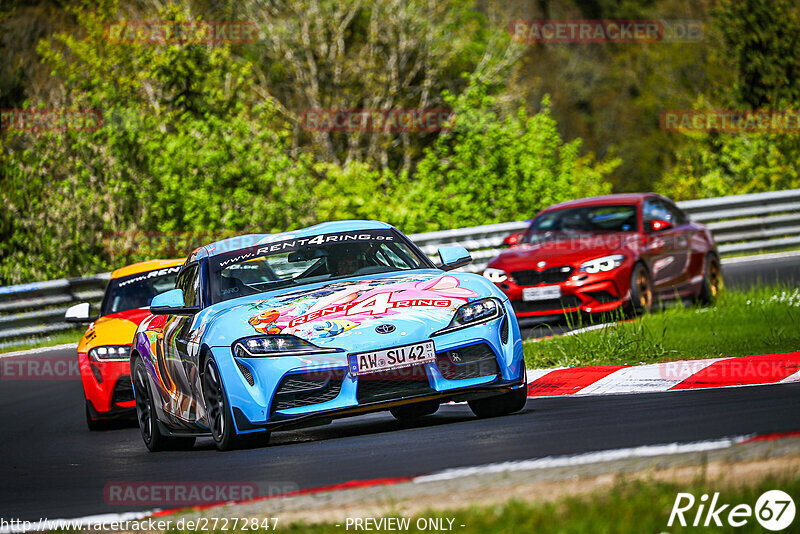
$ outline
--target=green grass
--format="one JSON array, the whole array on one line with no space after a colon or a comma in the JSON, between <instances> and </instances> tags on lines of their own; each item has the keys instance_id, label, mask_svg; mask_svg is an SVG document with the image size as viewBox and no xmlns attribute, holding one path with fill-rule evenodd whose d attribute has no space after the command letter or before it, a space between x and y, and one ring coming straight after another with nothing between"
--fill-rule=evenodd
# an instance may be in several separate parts
<instances>
[{"instance_id":1,"label":"green grass","mask_svg":"<svg viewBox=\"0 0 800 534\"><path fill-rule=\"evenodd\" d=\"M0 347L0 354L14 351L45 347L69 343L77 343L85 332L85 327L81 327L76 329L55 333L42 338L35 338L25 342L16 343L12 345Z\"/></svg>"},{"instance_id":2,"label":"green grass","mask_svg":"<svg viewBox=\"0 0 800 534\"><path fill-rule=\"evenodd\" d=\"M685 484L619 479L612 488L595 492L587 496L562 498L550 503L509 501L502 506L465 508L451 511L436 511L411 517L411 529L402 532L423 532L415 527L418 518L435 518L452 519L453 531L461 534L528 533L545 534L554 533L571 534L691 532L738 533L765 532L754 517L749 517L745 526L734 528L727 524L727 515L733 506L744 503L754 509L759 496L767 490L782 489L797 501L800 494L800 476L792 475L780 479L768 478L740 487L720 487L713 482L701 479ZM700 496L719 492L718 506L730 504L720 516L723 527L692 527ZM291 533L330 534L354 531L352 526L346 531L344 521L338 527L333 524L283 524L279 523L277 531ZM666 526L678 492L692 493L697 500L695 506L684 514L688 527L681 527L676 520L672 527ZM798 516L785 532L795 532L800 520Z\"/></svg>"},{"instance_id":3,"label":"green grass","mask_svg":"<svg viewBox=\"0 0 800 534\"><path fill-rule=\"evenodd\" d=\"M674 360L740 356L797 351L800 347L800 289L774 286L758 288L744 292L724 291L715 305L706 308L677 306L652 313L638 319L579 334L538 341L529 341L524 344L526 365L530 368L543 368L561 366L611 365L630 365L642 363L654 363Z\"/></svg>"}]
</instances>

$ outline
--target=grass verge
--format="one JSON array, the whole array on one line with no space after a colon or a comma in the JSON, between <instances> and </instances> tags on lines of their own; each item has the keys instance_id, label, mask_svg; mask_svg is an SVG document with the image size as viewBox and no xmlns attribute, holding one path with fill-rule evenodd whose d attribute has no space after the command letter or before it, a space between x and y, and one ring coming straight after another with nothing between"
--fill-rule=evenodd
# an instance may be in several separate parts
<instances>
[{"instance_id":1,"label":"grass verge","mask_svg":"<svg viewBox=\"0 0 800 534\"><path fill-rule=\"evenodd\" d=\"M800 317L800 289L772 286L756 288L746 291L724 291L714 305L706 308L677 306L659 311L634 320L578 334L537 341L528 341L524 343L526 365L531 369L563 366L630 365L688 359L742 356L797 351L800 346L800 331L797 327Z\"/></svg>"},{"instance_id":2,"label":"grass verge","mask_svg":"<svg viewBox=\"0 0 800 534\"><path fill-rule=\"evenodd\" d=\"M45 337L28 340L14 341L13 344L5 345L0 345L0 354L22 350L52 346L69 343L73 343L77 344L80 339L85 332L85 327L82 327L52 334Z\"/></svg>"},{"instance_id":3,"label":"grass verge","mask_svg":"<svg viewBox=\"0 0 800 534\"><path fill-rule=\"evenodd\" d=\"M769 490L780 489L796 499L800 494L800 478L797 474L783 477L770 477L738 486L722 487L701 477L690 484L678 484L669 482L630 480L620 477L612 487L583 496L567 497L546 503L510 501L498 506L465 508L447 511L434 511L409 517L407 529L393 529L408 532L426 532L432 530L430 526L437 524L449 530L465 534L519 533L562 534L693 532L736 533L765 532L754 516L746 518L746 524L740 527L733 527L727 524L727 517L732 507L743 503L753 509L760 495ZM719 516L722 527L692 527L702 494L712 495L719 491L718 506L730 504ZM348 529L343 521L339 526L330 523L312 524L296 523L279 525L279 531L293 533L328 534L359 530L351 524ZM694 507L684 514L688 526L682 528L676 519L672 527L666 526L678 492L693 494L697 500ZM793 532L800 519L796 518L786 532ZM401 514L389 514L392 519L403 518ZM701 526L706 518L704 512L700 521Z\"/></svg>"}]
</instances>

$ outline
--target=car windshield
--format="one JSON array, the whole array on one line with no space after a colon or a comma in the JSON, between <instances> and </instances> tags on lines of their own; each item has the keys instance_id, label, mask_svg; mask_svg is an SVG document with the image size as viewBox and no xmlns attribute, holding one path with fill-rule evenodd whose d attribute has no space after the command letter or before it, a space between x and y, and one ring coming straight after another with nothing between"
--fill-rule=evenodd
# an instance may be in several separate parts
<instances>
[{"instance_id":1,"label":"car windshield","mask_svg":"<svg viewBox=\"0 0 800 534\"><path fill-rule=\"evenodd\" d=\"M292 238L259 244L248 248L212 257L210 263L212 303L275 289L349 277L430 267L430 263L394 230L379 230L355 231L325 234L303 238Z\"/></svg>"},{"instance_id":2,"label":"car windshield","mask_svg":"<svg viewBox=\"0 0 800 534\"><path fill-rule=\"evenodd\" d=\"M525 238L525 242L536 242L547 238L555 233L633 232L638 230L638 217L636 205L630 204L628 205L612 205L588 206L555 210L539 215L533 222Z\"/></svg>"},{"instance_id":3,"label":"car windshield","mask_svg":"<svg viewBox=\"0 0 800 534\"><path fill-rule=\"evenodd\" d=\"M153 297L158 294L174 288L177 275L182 266L175 266L113 279L110 281L102 304L101 315L107 315L137 308L148 307Z\"/></svg>"}]
</instances>

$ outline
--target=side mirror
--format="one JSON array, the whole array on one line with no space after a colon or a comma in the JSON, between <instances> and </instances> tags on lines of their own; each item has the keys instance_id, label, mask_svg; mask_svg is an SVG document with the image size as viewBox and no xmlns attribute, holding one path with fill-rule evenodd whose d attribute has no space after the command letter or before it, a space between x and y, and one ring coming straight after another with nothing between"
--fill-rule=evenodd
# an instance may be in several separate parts
<instances>
[{"instance_id":1,"label":"side mirror","mask_svg":"<svg viewBox=\"0 0 800 534\"><path fill-rule=\"evenodd\" d=\"M155 296L152 300L150 306L150 313L154 315L194 315L200 311L199 306L185 306L184 301L184 295L182 289L173 289Z\"/></svg>"},{"instance_id":2,"label":"side mirror","mask_svg":"<svg viewBox=\"0 0 800 534\"><path fill-rule=\"evenodd\" d=\"M518 245L523 236L525 232L520 232L509 235L505 238L502 243L502 247L513 247Z\"/></svg>"},{"instance_id":3,"label":"side mirror","mask_svg":"<svg viewBox=\"0 0 800 534\"><path fill-rule=\"evenodd\" d=\"M87 302L72 305L65 313L65 321L69 323L90 323L98 318L90 316L90 304Z\"/></svg>"},{"instance_id":4,"label":"side mirror","mask_svg":"<svg viewBox=\"0 0 800 534\"><path fill-rule=\"evenodd\" d=\"M464 247L458 246L443 246L438 249L438 253L442 264L440 268L446 271L452 270L469 264L473 261L470 254Z\"/></svg>"},{"instance_id":5,"label":"side mirror","mask_svg":"<svg viewBox=\"0 0 800 534\"><path fill-rule=\"evenodd\" d=\"M645 225L647 230L655 232L664 230L672 228L674 226L668 221L657 219L653 220L649 221Z\"/></svg>"}]
</instances>

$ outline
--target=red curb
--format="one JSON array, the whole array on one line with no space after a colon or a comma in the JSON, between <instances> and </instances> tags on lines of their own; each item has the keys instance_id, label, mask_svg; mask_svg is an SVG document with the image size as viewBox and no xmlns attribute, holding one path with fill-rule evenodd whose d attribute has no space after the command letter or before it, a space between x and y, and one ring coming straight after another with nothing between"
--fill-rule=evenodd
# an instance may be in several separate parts
<instances>
[{"instance_id":1,"label":"red curb","mask_svg":"<svg viewBox=\"0 0 800 534\"><path fill-rule=\"evenodd\" d=\"M738 444L744 444L758 442L774 441L775 440L787 438L800 437L800 431L793 431L789 432L773 433L767 434L754 436L743 441Z\"/></svg>"},{"instance_id":2,"label":"red curb","mask_svg":"<svg viewBox=\"0 0 800 534\"><path fill-rule=\"evenodd\" d=\"M778 382L800 370L800 352L782 354L762 355L732 358L714 363L669 389L672 390L699 389L743 385L766 384Z\"/></svg>"},{"instance_id":3,"label":"red curb","mask_svg":"<svg viewBox=\"0 0 800 534\"><path fill-rule=\"evenodd\" d=\"M595 367L577 367L552 371L528 384L528 397L547 396L570 395L575 393L605 377L628 366L599 366Z\"/></svg>"}]
</instances>

